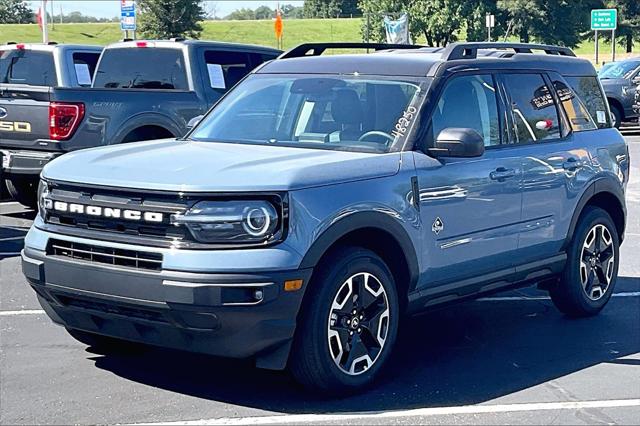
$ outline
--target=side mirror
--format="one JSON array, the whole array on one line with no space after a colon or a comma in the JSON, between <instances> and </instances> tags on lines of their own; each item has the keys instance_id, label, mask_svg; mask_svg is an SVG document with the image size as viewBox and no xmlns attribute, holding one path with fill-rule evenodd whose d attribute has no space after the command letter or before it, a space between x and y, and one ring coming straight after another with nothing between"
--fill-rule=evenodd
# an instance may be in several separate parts
<instances>
[{"instance_id":1,"label":"side mirror","mask_svg":"<svg viewBox=\"0 0 640 426\"><path fill-rule=\"evenodd\" d=\"M199 115L195 117L194 117L188 121L187 128L189 130L193 129L202 119L205 116L203 115Z\"/></svg>"},{"instance_id":2,"label":"side mirror","mask_svg":"<svg viewBox=\"0 0 640 426\"><path fill-rule=\"evenodd\" d=\"M446 128L439 133L435 142L435 146L428 149L428 154L436 158L441 157L478 157L482 156L485 150L483 137L474 129L466 128Z\"/></svg>"}]
</instances>

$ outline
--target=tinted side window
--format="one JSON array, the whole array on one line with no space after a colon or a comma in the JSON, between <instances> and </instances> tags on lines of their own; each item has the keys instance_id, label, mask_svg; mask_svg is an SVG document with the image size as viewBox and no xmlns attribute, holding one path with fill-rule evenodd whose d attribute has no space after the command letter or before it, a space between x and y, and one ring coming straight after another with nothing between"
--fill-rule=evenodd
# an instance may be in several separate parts
<instances>
[{"instance_id":1,"label":"tinted side window","mask_svg":"<svg viewBox=\"0 0 640 426\"><path fill-rule=\"evenodd\" d=\"M553 97L540 74L504 74L504 79L506 88L510 95L511 107L511 113L513 120L515 143L521 144L538 142L548 139L560 138L559 115Z\"/></svg>"},{"instance_id":2,"label":"tinted side window","mask_svg":"<svg viewBox=\"0 0 640 426\"><path fill-rule=\"evenodd\" d=\"M559 99L568 118L573 131L580 131L597 129L597 127L589 112L575 92L562 81L554 80L553 84Z\"/></svg>"},{"instance_id":3,"label":"tinted side window","mask_svg":"<svg viewBox=\"0 0 640 426\"><path fill-rule=\"evenodd\" d=\"M6 50L0 52L0 83L26 84L30 85L47 86L53 86L57 85L57 79L53 56L52 52L45 52L29 50Z\"/></svg>"},{"instance_id":4,"label":"tinted side window","mask_svg":"<svg viewBox=\"0 0 640 426\"><path fill-rule=\"evenodd\" d=\"M595 122L598 128L606 128L611 127L607 111L605 98L601 90L597 77L593 76L581 76L577 77L564 77L584 104L590 115Z\"/></svg>"},{"instance_id":5,"label":"tinted side window","mask_svg":"<svg viewBox=\"0 0 640 426\"><path fill-rule=\"evenodd\" d=\"M93 77L100 54L99 53L79 52L74 52L72 55L74 65L74 69L76 73L76 80L79 85L84 86L90 86L92 77Z\"/></svg>"},{"instance_id":6,"label":"tinted side window","mask_svg":"<svg viewBox=\"0 0 640 426\"><path fill-rule=\"evenodd\" d=\"M500 145L499 123L495 85L490 75L458 76L447 82L445 87L436 105L431 121L430 130L427 134L431 145L440 132L447 128L470 128L475 130L483 137L485 146Z\"/></svg>"},{"instance_id":7,"label":"tinted side window","mask_svg":"<svg viewBox=\"0 0 640 426\"><path fill-rule=\"evenodd\" d=\"M179 49L169 48L127 48L105 49L95 78L94 87L101 88L132 88L153 89L188 90L188 86L183 52Z\"/></svg>"},{"instance_id":8,"label":"tinted side window","mask_svg":"<svg viewBox=\"0 0 640 426\"><path fill-rule=\"evenodd\" d=\"M210 87L214 89L218 89L223 91L228 90L252 70L251 59L249 54L240 52L226 51L216 51L210 50L204 52L204 57L208 73Z\"/></svg>"}]
</instances>

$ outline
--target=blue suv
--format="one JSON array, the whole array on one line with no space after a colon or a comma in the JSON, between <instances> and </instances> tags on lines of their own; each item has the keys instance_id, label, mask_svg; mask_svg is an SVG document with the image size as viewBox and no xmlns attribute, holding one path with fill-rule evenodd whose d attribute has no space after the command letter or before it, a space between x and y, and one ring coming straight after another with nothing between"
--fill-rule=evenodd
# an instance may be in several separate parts
<instances>
[{"instance_id":1,"label":"blue suv","mask_svg":"<svg viewBox=\"0 0 640 426\"><path fill-rule=\"evenodd\" d=\"M279 369L288 367L298 381L312 389L335 393L353 392L372 382L388 360L403 317L435 306L531 283L548 290L558 309L570 316L594 315L604 307L614 290L625 227L625 189L629 175L629 153L623 137L611 124L608 106L593 66L566 48L512 43L458 43L441 50L344 43L302 45L261 66L225 95L185 138L143 142L71 152L49 163L40 175L39 213L24 242L23 270L48 315L82 343L107 346L123 340L225 356L254 359L258 368ZM377 51L370 54L321 55L327 48L367 47ZM488 49L500 49L500 55L487 54Z\"/></svg>"}]
</instances>

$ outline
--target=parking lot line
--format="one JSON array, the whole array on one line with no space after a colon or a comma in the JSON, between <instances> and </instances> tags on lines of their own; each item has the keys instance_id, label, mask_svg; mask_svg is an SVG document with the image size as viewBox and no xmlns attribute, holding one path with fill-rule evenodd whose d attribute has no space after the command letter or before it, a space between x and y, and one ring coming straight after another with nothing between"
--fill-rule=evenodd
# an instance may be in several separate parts
<instances>
[{"instance_id":1,"label":"parking lot line","mask_svg":"<svg viewBox=\"0 0 640 426\"><path fill-rule=\"evenodd\" d=\"M27 315L34 315L43 314L46 312L43 310L14 310L12 311L0 311L0 316L8 316Z\"/></svg>"},{"instance_id":2,"label":"parking lot line","mask_svg":"<svg viewBox=\"0 0 640 426\"><path fill-rule=\"evenodd\" d=\"M365 413L331 414L301 414L247 417L206 419L199 420L156 423L143 423L149 425L254 425L316 423L321 422L343 422L351 420L371 420L449 415L479 414L521 412L560 410L573 410L597 408L607 408L636 407L640 406L640 399L624 399L620 400L580 401L538 403L530 403L495 405L476 405L445 407L422 408L406 410Z\"/></svg>"}]
</instances>

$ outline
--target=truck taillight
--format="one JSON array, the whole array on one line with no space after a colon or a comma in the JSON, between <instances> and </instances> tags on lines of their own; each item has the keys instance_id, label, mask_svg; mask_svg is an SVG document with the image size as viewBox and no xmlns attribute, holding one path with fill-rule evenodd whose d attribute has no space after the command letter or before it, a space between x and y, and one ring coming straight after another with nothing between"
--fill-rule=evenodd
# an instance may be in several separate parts
<instances>
[{"instance_id":1,"label":"truck taillight","mask_svg":"<svg viewBox=\"0 0 640 426\"><path fill-rule=\"evenodd\" d=\"M51 102L49 106L49 137L53 140L64 140L71 137L84 117L85 108L83 103L65 103Z\"/></svg>"}]
</instances>

